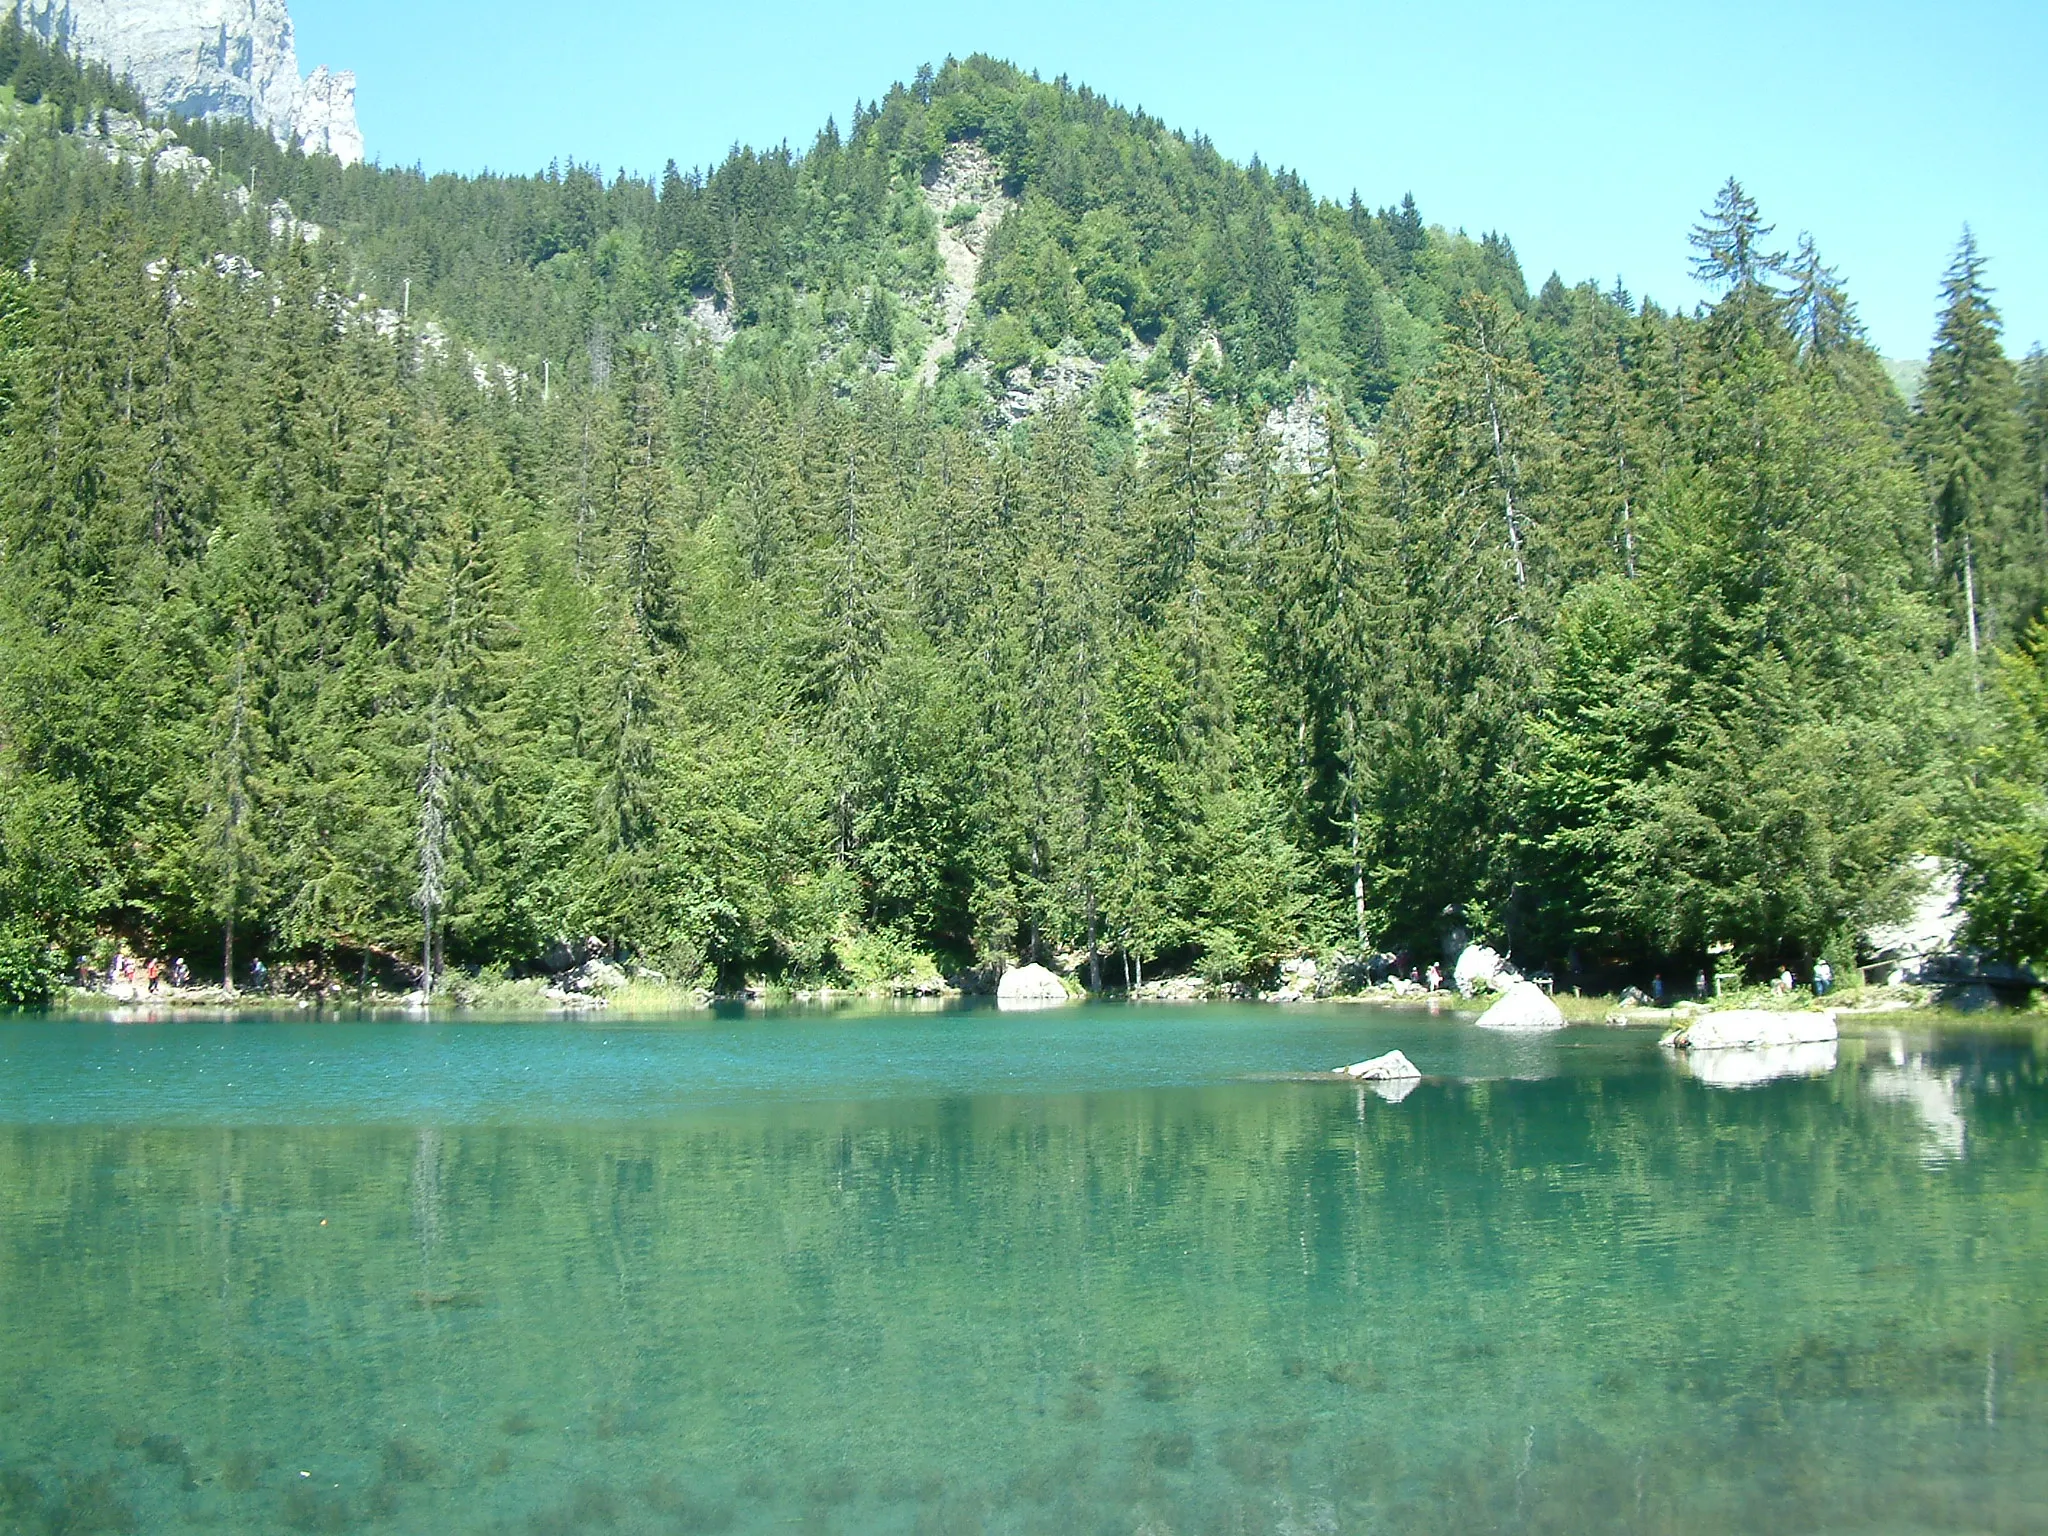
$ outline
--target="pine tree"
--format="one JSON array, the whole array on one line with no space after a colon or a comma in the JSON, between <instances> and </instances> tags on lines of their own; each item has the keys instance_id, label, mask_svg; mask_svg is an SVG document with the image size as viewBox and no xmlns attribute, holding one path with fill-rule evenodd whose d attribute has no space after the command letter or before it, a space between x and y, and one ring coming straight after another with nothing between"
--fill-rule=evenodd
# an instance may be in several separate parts
<instances>
[{"instance_id":1,"label":"pine tree","mask_svg":"<svg viewBox=\"0 0 2048 1536\"><path fill-rule=\"evenodd\" d=\"M1984 277L1986 263L1967 229L1943 283L1945 306L1929 356L1911 437L1927 483L1932 509L1932 560L1936 573L1954 597L1973 665L1983 648L2018 632L2039 602L2040 572L2013 568L2008 559L2034 566L2031 539L2014 548L2021 455L2016 378L1999 341L2000 322Z\"/></svg>"},{"instance_id":2,"label":"pine tree","mask_svg":"<svg viewBox=\"0 0 2048 1536\"><path fill-rule=\"evenodd\" d=\"M1718 293L1709 330L1717 346L1729 352L1775 327L1785 299L1775 284L1782 274L1788 257L1768 244L1776 228L1763 222L1758 206L1734 177L1730 177L1689 237L1696 254L1691 262L1696 280Z\"/></svg>"}]
</instances>

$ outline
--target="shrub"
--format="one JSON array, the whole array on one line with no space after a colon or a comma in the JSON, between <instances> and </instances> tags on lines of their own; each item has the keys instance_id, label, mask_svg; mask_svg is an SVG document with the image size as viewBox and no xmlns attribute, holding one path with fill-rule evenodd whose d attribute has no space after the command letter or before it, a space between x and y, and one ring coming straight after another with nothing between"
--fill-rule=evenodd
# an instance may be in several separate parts
<instances>
[{"instance_id":1,"label":"shrub","mask_svg":"<svg viewBox=\"0 0 2048 1536\"><path fill-rule=\"evenodd\" d=\"M0 1007L32 1007L46 1005L55 995L63 970L61 958L42 936L18 924L0 929Z\"/></svg>"}]
</instances>

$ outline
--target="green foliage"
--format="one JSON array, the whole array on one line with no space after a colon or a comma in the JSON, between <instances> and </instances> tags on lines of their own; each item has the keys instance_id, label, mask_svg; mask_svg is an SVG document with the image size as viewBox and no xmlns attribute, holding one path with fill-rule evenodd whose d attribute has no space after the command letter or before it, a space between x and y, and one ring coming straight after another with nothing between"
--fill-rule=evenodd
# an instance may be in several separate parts
<instances>
[{"instance_id":1,"label":"green foliage","mask_svg":"<svg viewBox=\"0 0 2048 1536\"><path fill-rule=\"evenodd\" d=\"M2048 962L2048 627L2036 623L2025 647L2002 658L1998 676L1997 732L1977 768L1958 845L1970 939L1998 957L2013 962Z\"/></svg>"},{"instance_id":2,"label":"green foliage","mask_svg":"<svg viewBox=\"0 0 2048 1536\"><path fill-rule=\"evenodd\" d=\"M65 967L61 954L49 945L48 940L31 926L16 922L0 928L0 1009L34 1007L49 1003L61 982Z\"/></svg>"},{"instance_id":3,"label":"green foliage","mask_svg":"<svg viewBox=\"0 0 2048 1536\"><path fill-rule=\"evenodd\" d=\"M1454 908L1529 961L1651 963L1726 940L1753 966L1830 950L1893 906L1909 855L1948 837L1933 808L1977 721L1955 651L1978 608L1980 645L2005 644L2036 608L2048 518L2043 367L2004 362L1973 247L1960 259L1922 410L1910 428L1812 242L1781 258L1753 202L1732 182L1696 236L1718 303L1691 317L1553 279L1532 300L1509 241L1428 230L1414 204L1343 207L1089 92L975 57L894 91L801 153L747 151L652 184L572 165L534 176L427 177L305 155L228 121L178 131L327 232L308 245L204 182L132 176L50 120L0 165L0 788L0 915L26 949L109 925L243 966L256 951L518 969L587 936L683 985L762 978L876 982L1000 957L1085 953L1092 985L1163 961L1242 981L1307 947L1435 950ZM1966 816L1989 942L2025 951L2033 773L2009 706L1994 773ZM940 332L938 233L983 211L925 205L937 164L970 143L994 162L1005 199L950 368L928 389L913 362ZM121 100L25 37L10 43L80 109ZM1030 410L1008 388L1015 369L1036 371Z\"/></svg>"},{"instance_id":4,"label":"green foliage","mask_svg":"<svg viewBox=\"0 0 2048 1536\"><path fill-rule=\"evenodd\" d=\"M842 937L834 948L847 981L858 989L893 983L935 983L941 975L932 956L917 947L913 937L901 930L882 928Z\"/></svg>"}]
</instances>

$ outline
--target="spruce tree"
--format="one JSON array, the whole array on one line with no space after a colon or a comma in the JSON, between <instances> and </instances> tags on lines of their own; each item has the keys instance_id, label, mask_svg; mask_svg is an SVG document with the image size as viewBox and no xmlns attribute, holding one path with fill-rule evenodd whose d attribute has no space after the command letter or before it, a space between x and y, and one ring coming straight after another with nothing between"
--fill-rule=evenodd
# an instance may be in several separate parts
<instances>
[{"instance_id":1,"label":"spruce tree","mask_svg":"<svg viewBox=\"0 0 2048 1536\"><path fill-rule=\"evenodd\" d=\"M1926 480L1931 508L1931 562L1952 602L1973 664L1986 647L2018 634L2040 601L2039 547L2017 513L2021 464L2017 380L1999 340L2000 323L1985 277L1986 262L1967 228L1943 283L1944 308L1929 356L1913 425L1912 442Z\"/></svg>"}]
</instances>

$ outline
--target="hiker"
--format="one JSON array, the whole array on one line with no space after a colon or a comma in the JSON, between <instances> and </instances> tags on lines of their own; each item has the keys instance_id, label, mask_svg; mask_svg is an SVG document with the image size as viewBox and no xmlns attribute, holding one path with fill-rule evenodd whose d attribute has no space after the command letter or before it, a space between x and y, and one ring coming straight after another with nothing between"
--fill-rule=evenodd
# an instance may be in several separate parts
<instances>
[{"instance_id":1,"label":"hiker","mask_svg":"<svg viewBox=\"0 0 2048 1536\"><path fill-rule=\"evenodd\" d=\"M1443 977L1440 965L1433 961L1427 970L1426 977L1429 991L1434 992L1441 990Z\"/></svg>"},{"instance_id":2,"label":"hiker","mask_svg":"<svg viewBox=\"0 0 2048 1536\"><path fill-rule=\"evenodd\" d=\"M259 956L251 960L251 991L268 992L268 970Z\"/></svg>"},{"instance_id":3,"label":"hiker","mask_svg":"<svg viewBox=\"0 0 2048 1536\"><path fill-rule=\"evenodd\" d=\"M189 970L186 963L182 957L175 957L171 963L170 972L170 984L175 989L183 989L190 986L191 979Z\"/></svg>"},{"instance_id":4,"label":"hiker","mask_svg":"<svg viewBox=\"0 0 2048 1536\"><path fill-rule=\"evenodd\" d=\"M1702 969L1696 975L1695 992L1696 998L1703 999L1707 996L1707 979L1706 972Z\"/></svg>"},{"instance_id":5,"label":"hiker","mask_svg":"<svg viewBox=\"0 0 2048 1536\"><path fill-rule=\"evenodd\" d=\"M1661 973L1653 974L1652 989L1652 998L1657 1007L1662 1007L1665 1003L1665 987Z\"/></svg>"},{"instance_id":6,"label":"hiker","mask_svg":"<svg viewBox=\"0 0 2048 1536\"><path fill-rule=\"evenodd\" d=\"M162 967L159 958L152 957L146 962L145 971L148 993L153 996L158 993Z\"/></svg>"},{"instance_id":7,"label":"hiker","mask_svg":"<svg viewBox=\"0 0 2048 1536\"><path fill-rule=\"evenodd\" d=\"M77 960L78 983L81 990L91 990L96 971L90 956L80 955Z\"/></svg>"},{"instance_id":8,"label":"hiker","mask_svg":"<svg viewBox=\"0 0 2048 1536\"><path fill-rule=\"evenodd\" d=\"M1813 973L1813 990L1816 997L1823 997L1831 990L1833 979L1832 966L1823 958L1816 962Z\"/></svg>"}]
</instances>

